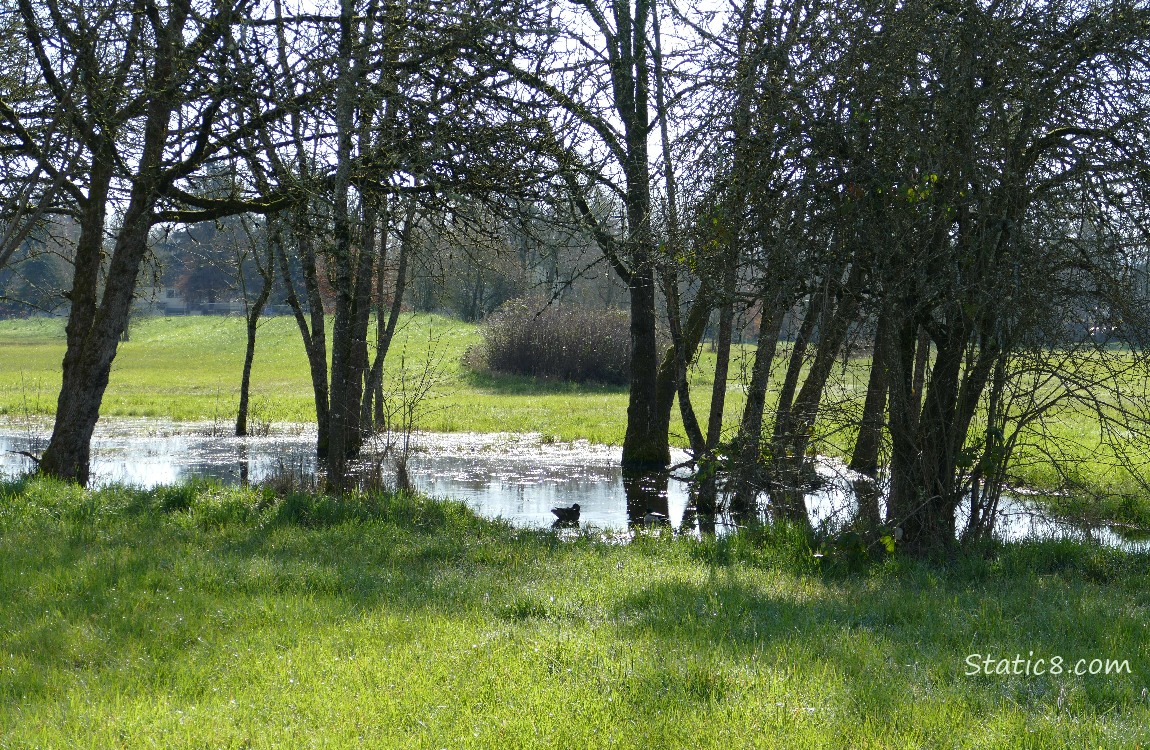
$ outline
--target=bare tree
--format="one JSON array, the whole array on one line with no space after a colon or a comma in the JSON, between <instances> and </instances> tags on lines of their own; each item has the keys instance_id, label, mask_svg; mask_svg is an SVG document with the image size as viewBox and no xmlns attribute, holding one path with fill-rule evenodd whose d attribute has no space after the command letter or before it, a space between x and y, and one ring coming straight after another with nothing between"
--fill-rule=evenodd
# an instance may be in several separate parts
<instances>
[{"instance_id":1,"label":"bare tree","mask_svg":"<svg viewBox=\"0 0 1150 750\"><path fill-rule=\"evenodd\" d=\"M560 12L564 20L564 53L552 56L550 68L516 68L517 78L546 97L553 109L550 135L542 145L551 151L560 183L604 256L628 289L631 320L631 377L622 464L631 469L664 468L669 462L669 418L683 381L681 364L691 359L704 330L710 303L706 295L697 299L682 321L678 304L672 304L674 346L661 352L657 334L658 271L663 257L654 223L655 172L647 143L653 129L652 106L658 104L658 120L664 127L673 96L665 69L667 55L659 48L652 60L654 25L653 3L648 0L608 3L575 0ZM595 211L593 196L602 188L620 208L619 217L604 217ZM666 204L670 213L676 211L673 178L668 170L670 199ZM677 283L662 285L674 297ZM661 68L655 81L653 65Z\"/></svg>"},{"instance_id":2,"label":"bare tree","mask_svg":"<svg viewBox=\"0 0 1150 750\"><path fill-rule=\"evenodd\" d=\"M271 210L275 203L237 194L220 199L198 199L193 186L200 168L235 154L254 119L272 120L282 115L278 109L253 114L252 98L258 94L252 69L262 62L262 54L250 36L243 45L237 37L237 22L251 10L246 2L159 5L143 0L90 4L19 0L20 36L31 53L27 74L41 84L53 106L65 113L68 136L83 147L78 162L53 163L51 175L74 200L81 233L76 246L62 383L52 438L40 464L41 472L84 483L88 480L90 440L118 342L124 330L152 227L161 221L189 221L251 210ZM99 284L110 205L120 214L104 285Z\"/></svg>"},{"instance_id":3,"label":"bare tree","mask_svg":"<svg viewBox=\"0 0 1150 750\"><path fill-rule=\"evenodd\" d=\"M384 360L402 303L413 235L420 213L435 205L448 213L458 199L514 194L532 185L531 158L525 147L536 129L530 99L513 90L515 82L504 72L511 60L533 54L524 41L541 30L534 5L487 2L410 4L371 1L359 4L346 0L333 17L292 16L276 5L277 59L288 80L323 79L335 82L328 109L296 113L281 131L265 133L267 167L279 181L296 180L311 187L308 200L297 204L291 230L305 287L307 314L298 292L289 293L311 362L320 435L317 449L325 460L329 484L339 488L347 478L347 462L359 453L373 415L366 402L378 402ZM382 308L385 262L393 238L399 254L389 309ZM377 311L376 358L370 361L368 333L373 305ZM320 286L330 288L330 371L327 365L326 302ZM281 276L291 282L290 260L281 252ZM304 21L316 31L308 36L293 31ZM288 146L276 153L269 147L276 142Z\"/></svg>"},{"instance_id":4,"label":"bare tree","mask_svg":"<svg viewBox=\"0 0 1150 750\"><path fill-rule=\"evenodd\" d=\"M276 271L275 260L276 247L282 243L282 226L276 218L271 218L267 225L256 231L251 226L246 226L248 238L247 248L252 250L252 260L259 278L259 288L254 298L250 297L245 266L246 252L239 254L236 260L237 272L245 307L246 343L235 429L236 436L246 436L250 430L248 425L252 367L254 363L256 344L259 322L275 286Z\"/></svg>"}]
</instances>

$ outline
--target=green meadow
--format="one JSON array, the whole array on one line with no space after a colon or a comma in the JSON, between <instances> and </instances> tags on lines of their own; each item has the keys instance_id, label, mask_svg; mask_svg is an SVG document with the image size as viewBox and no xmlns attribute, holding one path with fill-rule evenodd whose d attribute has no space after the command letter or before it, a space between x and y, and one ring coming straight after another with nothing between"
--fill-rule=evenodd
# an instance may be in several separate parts
<instances>
[{"instance_id":1,"label":"green meadow","mask_svg":"<svg viewBox=\"0 0 1150 750\"><path fill-rule=\"evenodd\" d=\"M707 540L645 533L626 546L586 533L571 540L479 519L460 504L404 495L360 495L336 499L198 483L146 491L112 488L94 491L34 479L0 485L0 748L608 748L1141 748L1150 743L1150 560L1143 556L1069 543L1013 544L933 565L894 559L859 570L833 557L816 559L801 538L778 529ZM1114 661L1121 673L1089 675L1094 659Z\"/></svg>"},{"instance_id":2,"label":"green meadow","mask_svg":"<svg viewBox=\"0 0 1150 750\"><path fill-rule=\"evenodd\" d=\"M434 431L541 432L565 441L580 439L619 445L625 433L626 387L561 383L475 373L460 365L465 350L480 340L477 326L434 315L405 315L388 358L389 384L397 380L401 366L413 377L421 373L430 353L436 364L435 397L427 401L420 427ZM101 414L112 417L155 417L182 421L233 420L238 405L245 341L244 319L235 317L146 318L132 323L129 341L120 344ZM62 319L34 319L0 322L0 414L10 417L54 414L65 342ZM255 417L275 423L312 421L315 417L313 393L304 349L293 317L275 317L261 322L252 379L252 400ZM694 376L700 410L709 405L712 355L704 353ZM732 385L728 416L733 423L741 406L741 390Z\"/></svg>"},{"instance_id":3,"label":"green meadow","mask_svg":"<svg viewBox=\"0 0 1150 750\"><path fill-rule=\"evenodd\" d=\"M388 358L388 391L395 391L403 370L408 380L434 371L433 396L424 402L419 427L431 431L540 432L562 441L586 439L596 443L621 444L626 429L626 387L564 383L475 372L460 364L467 349L481 341L477 326L436 315L405 315ZM244 351L244 320L234 317L143 318L132 322L130 340L120 345L101 413L106 416L218 422L224 428L235 419ZM1081 456L1071 478L1088 492L1056 496L1046 501L1064 515L1150 528L1150 505L1140 484L1126 470L1116 467L1113 451L1099 450L1100 436L1088 413L1063 414L1043 442ZM54 413L64 347L63 321L56 318L0 321L0 414L13 421ZM252 419L277 424L313 421L314 403L306 359L295 320L278 316L261 322L252 379ZM819 450L832 456L849 454L869 371L868 358L843 361L826 392ZM1022 451L1013 475L1019 482L1040 489L1056 488L1065 480L1039 459L1049 446L1037 443ZM744 402L742 385L754 351L752 346L736 346L725 411L725 424L736 425ZM704 420L710 403L714 356L705 345L690 374L695 410ZM672 441L678 446L686 445L677 407L672 414Z\"/></svg>"}]
</instances>

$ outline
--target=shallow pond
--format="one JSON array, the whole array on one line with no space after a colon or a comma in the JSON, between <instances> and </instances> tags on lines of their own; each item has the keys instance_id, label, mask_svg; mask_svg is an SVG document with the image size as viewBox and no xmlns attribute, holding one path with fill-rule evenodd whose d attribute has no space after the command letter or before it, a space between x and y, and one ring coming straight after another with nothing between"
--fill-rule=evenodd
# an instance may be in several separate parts
<instances>
[{"instance_id":1,"label":"shallow pond","mask_svg":"<svg viewBox=\"0 0 1150 750\"><path fill-rule=\"evenodd\" d=\"M431 495L461 500L485 517L500 517L518 526L545 527L555 521L550 508L579 502L581 525L622 531L640 522L649 511L663 513L676 528L682 528L685 512L689 521L687 486L676 477L625 482L619 464L621 449L578 441L571 443L550 442L537 434L417 433L408 471L413 486ZM101 420L93 440L92 477L96 484L117 483L149 487L195 477L213 477L226 482L260 482L278 475L311 476L316 469L314 428L302 427L264 437L240 438L218 434L214 425L119 419ZM1004 497L996 534L1003 539L1042 538L1088 538L1133 549L1150 549L1150 542L1129 542L1107 528L1086 530L1047 517L1031 501ZM808 507L814 521L846 519L854 508L849 472L835 461L826 461L817 468L825 480L821 489L806 496ZM40 454L46 445L51 426L0 423L0 475L13 476L32 470L33 462L19 451ZM672 462L686 460L686 454L676 451Z\"/></svg>"},{"instance_id":2,"label":"shallow pond","mask_svg":"<svg viewBox=\"0 0 1150 750\"><path fill-rule=\"evenodd\" d=\"M555 519L549 509L561 505L581 504L581 524L613 529L626 529L630 521L619 463L621 449L584 442L552 443L537 434L417 433L408 468L413 487L430 495L461 500L486 517L501 517L518 526L548 527ZM301 428L264 437L214 436L212 424L184 424L151 420L101 420L93 439L91 468L94 484L121 483L147 488L195 477L212 477L227 482L261 482L277 475L310 476L316 471L315 428ZM0 423L0 473L11 477L32 470L34 463L19 451L40 454L46 445L50 427L32 428ZM651 507L631 509L638 519L651 510L661 512L678 526L687 503L687 493L681 481L669 481L665 491L650 498ZM385 480L394 476L391 462L384 461ZM675 460L685 460L685 454L676 454Z\"/></svg>"}]
</instances>

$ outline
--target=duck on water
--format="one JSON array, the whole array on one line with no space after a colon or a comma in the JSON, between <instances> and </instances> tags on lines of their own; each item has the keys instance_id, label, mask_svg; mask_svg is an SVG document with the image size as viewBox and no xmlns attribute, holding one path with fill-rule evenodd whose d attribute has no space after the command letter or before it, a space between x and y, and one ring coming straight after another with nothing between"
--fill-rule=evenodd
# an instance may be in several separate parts
<instances>
[{"instance_id":1,"label":"duck on water","mask_svg":"<svg viewBox=\"0 0 1150 750\"><path fill-rule=\"evenodd\" d=\"M569 507L560 506L551 509L551 513L555 515L557 520L555 522L556 525L573 525L578 523L580 515L580 506L577 502Z\"/></svg>"}]
</instances>

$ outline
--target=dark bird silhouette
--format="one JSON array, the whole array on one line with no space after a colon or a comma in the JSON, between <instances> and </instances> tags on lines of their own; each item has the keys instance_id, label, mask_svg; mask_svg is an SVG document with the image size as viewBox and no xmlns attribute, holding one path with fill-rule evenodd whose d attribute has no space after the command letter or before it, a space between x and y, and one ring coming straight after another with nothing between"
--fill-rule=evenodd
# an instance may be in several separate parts
<instances>
[{"instance_id":1,"label":"dark bird silhouette","mask_svg":"<svg viewBox=\"0 0 1150 750\"><path fill-rule=\"evenodd\" d=\"M580 507L578 503L574 503L571 507L557 507L550 510L557 517L557 523L577 523L580 516Z\"/></svg>"}]
</instances>

